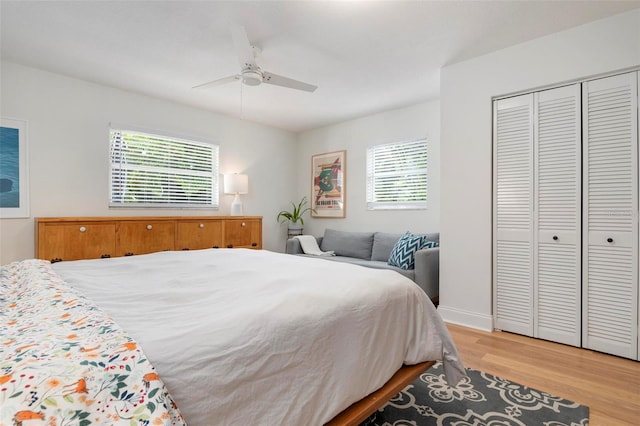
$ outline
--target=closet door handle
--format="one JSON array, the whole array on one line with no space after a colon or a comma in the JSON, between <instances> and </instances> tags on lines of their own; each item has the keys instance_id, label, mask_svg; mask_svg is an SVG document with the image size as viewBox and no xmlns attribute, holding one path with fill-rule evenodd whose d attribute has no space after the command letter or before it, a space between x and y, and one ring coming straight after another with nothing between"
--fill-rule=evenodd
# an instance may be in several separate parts
<instances>
[{"instance_id":1,"label":"closet door handle","mask_svg":"<svg viewBox=\"0 0 640 426\"><path fill-rule=\"evenodd\" d=\"M608 239L607 237L607 242L610 243L614 242L613 241L613 238L609 237Z\"/></svg>"},{"instance_id":2,"label":"closet door handle","mask_svg":"<svg viewBox=\"0 0 640 426\"><path fill-rule=\"evenodd\" d=\"M554 235L553 238L554 241L557 241L558 240L558 236L556 235Z\"/></svg>"}]
</instances>

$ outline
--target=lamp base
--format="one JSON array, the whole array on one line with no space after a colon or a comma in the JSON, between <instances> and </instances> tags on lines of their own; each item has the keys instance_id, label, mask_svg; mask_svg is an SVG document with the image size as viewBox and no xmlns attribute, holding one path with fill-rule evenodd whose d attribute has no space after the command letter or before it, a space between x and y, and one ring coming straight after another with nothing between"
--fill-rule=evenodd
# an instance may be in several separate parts
<instances>
[{"instance_id":1,"label":"lamp base","mask_svg":"<svg viewBox=\"0 0 640 426\"><path fill-rule=\"evenodd\" d=\"M239 194L236 194L234 199L231 205L230 215L233 216L242 216L243 214L243 207Z\"/></svg>"}]
</instances>

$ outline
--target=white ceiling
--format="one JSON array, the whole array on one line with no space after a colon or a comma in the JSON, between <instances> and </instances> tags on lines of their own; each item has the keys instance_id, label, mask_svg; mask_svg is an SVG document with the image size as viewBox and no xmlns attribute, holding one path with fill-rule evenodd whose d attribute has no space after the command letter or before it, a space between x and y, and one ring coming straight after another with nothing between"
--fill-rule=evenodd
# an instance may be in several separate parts
<instances>
[{"instance_id":1,"label":"white ceiling","mask_svg":"<svg viewBox=\"0 0 640 426\"><path fill-rule=\"evenodd\" d=\"M2 59L102 84L166 99L297 132L362 116L439 98L439 69L444 66L575 26L640 7L640 1L240 1L54 1L44 2L0 0L0 46ZM229 28L232 24L245 26L250 41L263 51L257 62L265 70L319 86L313 94L265 84L255 87L243 86L238 82L216 87L192 89L194 85L239 73L239 66Z\"/></svg>"}]
</instances>

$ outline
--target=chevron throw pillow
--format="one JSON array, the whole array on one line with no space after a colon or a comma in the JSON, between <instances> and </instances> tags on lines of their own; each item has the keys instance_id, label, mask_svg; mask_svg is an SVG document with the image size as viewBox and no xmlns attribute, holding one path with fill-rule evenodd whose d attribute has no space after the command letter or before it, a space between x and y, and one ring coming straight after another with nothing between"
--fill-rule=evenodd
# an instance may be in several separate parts
<instances>
[{"instance_id":1,"label":"chevron throw pillow","mask_svg":"<svg viewBox=\"0 0 640 426\"><path fill-rule=\"evenodd\" d=\"M430 248L439 247L439 242L435 241L433 241L425 240L423 246L421 247L422 249L426 248Z\"/></svg>"},{"instance_id":2,"label":"chevron throw pillow","mask_svg":"<svg viewBox=\"0 0 640 426\"><path fill-rule=\"evenodd\" d=\"M388 259L388 264L406 270L413 269L415 264L415 252L420 249L424 248L429 242L431 247L436 243L432 241L428 241L425 236L419 236L407 231L396 243L393 248Z\"/></svg>"}]
</instances>

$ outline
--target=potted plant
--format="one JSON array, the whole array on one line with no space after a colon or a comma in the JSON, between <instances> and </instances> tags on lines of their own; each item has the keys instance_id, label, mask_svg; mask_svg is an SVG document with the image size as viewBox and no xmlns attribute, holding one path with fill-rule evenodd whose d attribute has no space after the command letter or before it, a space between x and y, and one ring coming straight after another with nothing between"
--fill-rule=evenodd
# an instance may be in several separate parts
<instances>
[{"instance_id":1,"label":"potted plant","mask_svg":"<svg viewBox=\"0 0 640 426\"><path fill-rule=\"evenodd\" d=\"M291 230L301 230L304 223L303 215L309 211L315 212L315 210L308 206L306 197L304 197L296 204L291 202L292 207L293 207L292 211L283 210L278 213L277 219L280 223L289 222L288 229Z\"/></svg>"}]
</instances>

